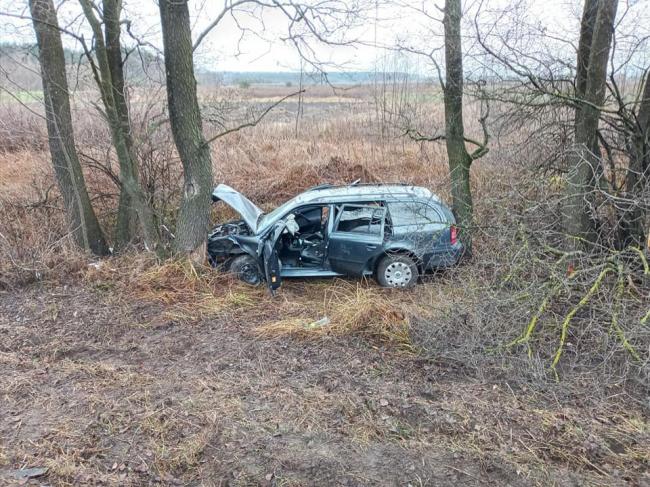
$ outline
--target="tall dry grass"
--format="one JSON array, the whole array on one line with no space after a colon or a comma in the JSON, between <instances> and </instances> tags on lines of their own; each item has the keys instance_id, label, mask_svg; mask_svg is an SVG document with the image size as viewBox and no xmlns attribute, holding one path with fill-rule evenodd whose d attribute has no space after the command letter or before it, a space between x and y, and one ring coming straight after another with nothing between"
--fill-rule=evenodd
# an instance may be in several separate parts
<instances>
[{"instance_id":1,"label":"tall dry grass","mask_svg":"<svg viewBox=\"0 0 650 487\"><path fill-rule=\"evenodd\" d=\"M650 337L647 326L648 279L643 276L643 265L632 255L612 256L611 266L623 265L621 273L609 272L581 306L602 269L600 261L585 259L578 279L569 276L560 254L554 253L558 240L562 180L537 169L545 155L555 150L553 138L536 137L536 125L518 124L512 128L494 127L496 135L489 153L472 167L472 186L476 207L475 258L464 266L431 278L413 294L385 293L375 288L343 285L309 286L309 295L302 297L291 282L282 291L300 306L281 306L266 298L263 290L235 287L209 273L198 276L154 262L139 271L122 293L136 292L143 299L154 300L180 316L198 318L273 302L276 314L260 324L257 335L307 337L350 332L404 344L432 359L461 363L476 373L525 375L536 379L556 377L549 368L561 347L561 359L552 370L560 376L594 373L608 382L647 386ZM415 142L400 136L399 126L382 127L371 89L365 88L334 95L320 88L307 95L300 106L293 102L275 110L263 123L214 142L212 149L215 179L237 188L267 210L305 189L324 182L346 183L356 179L374 182L406 182L429 187L449 202L449 182L444 145ZM36 143L6 146L0 154L0 211L0 281L6 288L52 275L78 276L87 259L71 246L45 151ZM173 228L181 171L158 95L132 97L136 134L143 163L142 178L155 205L159 222ZM110 236L118 190L105 171L116 169L105 124L92 108L77 101L75 111L77 139L91 193L105 229ZM202 93L203 112L227 110L233 125L260 112L272 99L291 90L276 88ZM441 103L434 100L420 110L417 121L433 133L441 128L443 117ZM467 108L468 132L477 131L478 106L470 103ZM223 130L222 120L206 120L204 128L208 136ZM327 315L329 327L309 329L308 325ZM6 113L13 117L34 117L33 113L19 110ZM16 122L17 127L32 126L35 119ZM621 275L626 287L620 291ZM498 113L507 108L492 107Z\"/></svg>"}]
</instances>

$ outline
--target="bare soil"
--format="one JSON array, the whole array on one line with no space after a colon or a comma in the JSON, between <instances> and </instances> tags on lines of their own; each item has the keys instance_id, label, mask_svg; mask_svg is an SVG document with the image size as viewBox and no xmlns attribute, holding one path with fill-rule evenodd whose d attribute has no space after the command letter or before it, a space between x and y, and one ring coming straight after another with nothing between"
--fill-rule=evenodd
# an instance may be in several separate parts
<instances>
[{"instance_id":1,"label":"bare soil","mask_svg":"<svg viewBox=\"0 0 650 487\"><path fill-rule=\"evenodd\" d=\"M0 483L18 483L13 474L21 467L48 467L46 475L22 483L58 485L507 485L648 485L648 422L642 411L620 391L596 406L577 396L562 397L502 381L482 381L456 364L421 359L417 354L401 352L360 335L303 339L289 337L261 338L252 332L260 315L237 310L191 321L165 312L164 303L130 298L109 287L69 281L37 284L0 293Z\"/></svg>"}]
</instances>

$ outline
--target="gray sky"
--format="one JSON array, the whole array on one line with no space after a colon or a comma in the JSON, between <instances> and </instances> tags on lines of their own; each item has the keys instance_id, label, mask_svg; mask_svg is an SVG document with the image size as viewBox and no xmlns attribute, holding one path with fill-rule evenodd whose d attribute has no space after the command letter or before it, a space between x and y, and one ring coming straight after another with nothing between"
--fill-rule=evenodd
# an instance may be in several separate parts
<instances>
[{"instance_id":1,"label":"gray sky","mask_svg":"<svg viewBox=\"0 0 650 487\"><path fill-rule=\"evenodd\" d=\"M398 44L420 46L427 44L434 46L441 44L442 26L416 10L423 8L439 19L441 15L437 8L444 4L444 0L404 0L402 6L386 5L374 0L368 0L369 9L355 27L347 33L346 38L361 41L352 46L326 46L313 39L308 44L314 51L312 57L351 70L372 70L378 64L385 63L389 53L384 47ZM262 16L237 15L238 23L227 15L202 43L196 54L196 65L219 71L295 71L300 69L301 59L295 48L288 42L282 40L287 34L287 19L281 12L267 9ZM483 0L480 19L495 23L494 28L508 30L508 17L495 13L507 8L518 13L530 25L538 25L553 37L577 40L577 28L582 4L581 0ZM140 37L155 46L161 48L158 5L155 0L124 0L125 9L132 22L132 29ZM190 0L194 37L217 16L223 7L223 0ZM5 41L34 42L30 22L6 18L0 27L0 34ZM60 7L60 22L89 37L81 22L80 9L76 0L55 1ZM624 21L629 21L648 16L649 0L621 1L619 15L631 6L632 12ZM0 11L28 15L27 0L0 0ZM466 29L470 32L479 0L464 1ZM571 56L570 44L548 42L548 49L564 49ZM470 49L472 40L468 38L463 48ZM74 40L68 39L64 42L70 47L74 47ZM350 3L355 0L339 0L343 3ZM242 28L247 31L242 35Z\"/></svg>"}]
</instances>

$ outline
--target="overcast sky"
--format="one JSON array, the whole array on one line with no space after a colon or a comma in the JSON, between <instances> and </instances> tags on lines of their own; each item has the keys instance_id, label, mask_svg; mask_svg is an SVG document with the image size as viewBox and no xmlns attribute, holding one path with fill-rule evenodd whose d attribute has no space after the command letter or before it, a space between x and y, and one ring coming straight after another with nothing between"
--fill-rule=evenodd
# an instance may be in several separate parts
<instances>
[{"instance_id":1,"label":"overcast sky","mask_svg":"<svg viewBox=\"0 0 650 487\"><path fill-rule=\"evenodd\" d=\"M417 10L424 7L429 14L441 19L437 6L442 7L443 0L406 0L402 7L382 5L381 0L368 0L364 14L344 38L337 36L336 40L356 40L353 46L326 46L312 38L308 44L313 51L309 58L350 70L372 70L389 56L385 47L397 45L422 46L426 38L430 46L440 45L442 26ZM294 46L286 40L288 25L286 16L277 10L267 9L261 14L249 15L238 13L235 19L228 16L207 36L196 53L196 63L199 67L220 71L298 71L301 66L301 58ZM508 28L509 17L494 13L508 8L531 24L540 24L553 36L577 41L577 30L582 2L578 0L484 0L481 4L481 17L492 22L504 22L501 27ZM158 5L155 0L124 0L126 15L132 22L132 30L140 38L161 50L160 27ZM194 38L223 10L223 0L190 0ZM0 28L0 34L5 41L34 42L30 22L6 18ZM54 1L59 7L60 22L79 32L84 32L77 0ZM0 0L0 11L28 16L27 0ZM619 14L631 4L637 16L648 14L648 0L621 2ZM469 34L479 0L463 2L467 14L464 19ZM338 0L343 4L357 4L360 0ZM470 49L472 40L468 38L463 48ZM70 47L75 47L73 39L64 41ZM565 43L568 55L572 55L570 45Z\"/></svg>"}]
</instances>

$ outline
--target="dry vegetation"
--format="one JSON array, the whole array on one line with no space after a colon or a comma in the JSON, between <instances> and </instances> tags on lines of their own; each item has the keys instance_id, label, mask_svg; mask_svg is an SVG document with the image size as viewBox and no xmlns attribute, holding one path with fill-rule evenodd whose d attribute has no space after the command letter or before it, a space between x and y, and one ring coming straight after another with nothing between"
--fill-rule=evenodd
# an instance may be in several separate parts
<instances>
[{"instance_id":1,"label":"dry vegetation","mask_svg":"<svg viewBox=\"0 0 650 487\"><path fill-rule=\"evenodd\" d=\"M641 256L615 254L610 261L620 272L605 275L596 290L592 286L604 268L591 261L568 280L561 256L553 256L552 230L557 224L557 179L529 169L549 148L541 141L519 144L535 127L502 133L497 145L472 168L479 229L473 261L444 273L426 276L423 284L408 292L380 289L372 282L340 280L286 282L274 298L263 288L250 288L217 273L132 252L98 262L74 250L64 233L60 206L48 164L43 125L29 113L6 104L17 124L4 127L0 157L0 378L0 480L22 466L48 466L48 482L56 485L109 484L303 485L308 484L369 485L548 484L639 485L649 481L648 376L650 337L646 321L649 290ZM426 186L448 198L446 166L443 146L413 143L391 135L381 138L370 90L357 88L336 95L320 87L309 92L296 125L296 102L282 106L260 126L219 140L213 147L216 176L267 208L320 182L405 181ZM118 194L103 168L110 162L106 130L88 107L77 106L77 143L85 157L90 189L104 224ZM173 228L177 166L165 127L142 138L143 177L150 178L160 222ZM203 94L205 113L213 106L242 116L286 91L277 87ZM139 120L150 119L156 105L143 99L135 113ZM430 103L430 125L440 120L440 104ZM561 343L563 352L554 373L549 369ZM207 123L206 132L221 130L217 121Z\"/></svg>"}]
</instances>

